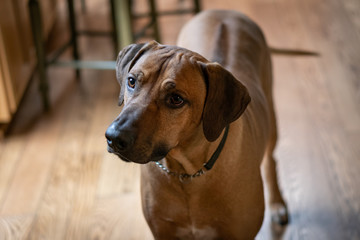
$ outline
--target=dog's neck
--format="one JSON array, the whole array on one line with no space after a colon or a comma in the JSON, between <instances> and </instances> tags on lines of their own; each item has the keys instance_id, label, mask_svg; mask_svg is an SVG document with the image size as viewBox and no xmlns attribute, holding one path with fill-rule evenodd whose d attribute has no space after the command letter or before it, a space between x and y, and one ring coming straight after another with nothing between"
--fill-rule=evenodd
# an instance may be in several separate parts
<instances>
[{"instance_id":1,"label":"dog's neck","mask_svg":"<svg viewBox=\"0 0 360 240\"><path fill-rule=\"evenodd\" d=\"M212 142L207 141L205 137L202 128L194 134L191 138L183 142L179 143L177 147L174 148L169 152L164 161L166 166L170 171L178 173L185 173L191 175L195 173L202 168L204 164L208 161L216 150L220 143L224 133L223 132L216 141Z\"/></svg>"}]
</instances>

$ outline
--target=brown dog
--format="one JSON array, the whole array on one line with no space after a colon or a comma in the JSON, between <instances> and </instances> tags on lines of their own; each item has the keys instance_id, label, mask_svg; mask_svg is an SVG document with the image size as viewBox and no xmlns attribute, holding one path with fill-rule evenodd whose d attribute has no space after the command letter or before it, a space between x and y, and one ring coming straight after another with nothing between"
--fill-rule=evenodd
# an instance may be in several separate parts
<instances>
[{"instance_id":1,"label":"brown dog","mask_svg":"<svg viewBox=\"0 0 360 240\"><path fill-rule=\"evenodd\" d=\"M117 63L117 78L121 87L119 104L125 103L120 114L107 130L108 150L126 161L141 163L141 187L143 211L155 239L254 239L262 224L264 212L264 197L260 166L264 157L265 174L269 189L269 199L273 212L273 219L282 224L287 222L286 206L278 188L273 152L276 142L276 125L272 99L272 74L269 51L262 33L258 26L242 14L228 11L208 11L202 13L189 22L183 29L179 38L178 45L185 48L161 45L155 42L130 45L120 52Z\"/></svg>"}]
</instances>

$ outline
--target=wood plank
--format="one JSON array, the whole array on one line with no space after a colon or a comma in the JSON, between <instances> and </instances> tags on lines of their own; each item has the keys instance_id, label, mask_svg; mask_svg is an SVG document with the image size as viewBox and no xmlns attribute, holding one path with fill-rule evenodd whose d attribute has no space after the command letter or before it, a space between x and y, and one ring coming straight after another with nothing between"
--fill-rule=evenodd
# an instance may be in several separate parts
<instances>
[{"instance_id":1,"label":"wood plank","mask_svg":"<svg viewBox=\"0 0 360 240\"><path fill-rule=\"evenodd\" d=\"M15 172L17 168L17 165L24 152L23 150L26 145L27 136L14 136L9 139L4 139L0 144L0 167L1 165L0 172L0 208L1 210L7 196L7 194L10 188L10 184L13 178Z\"/></svg>"},{"instance_id":2,"label":"wood plank","mask_svg":"<svg viewBox=\"0 0 360 240\"><path fill-rule=\"evenodd\" d=\"M0 123L6 123L10 122L11 116L12 115L10 109L9 103L7 97L6 89L5 84L5 80L3 76L3 73L1 63L1 58L0 60ZM1 39L1 35L0 37Z\"/></svg>"},{"instance_id":3,"label":"wood plank","mask_svg":"<svg viewBox=\"0 0 360 240\"><path fill-rule=\"evenodd\" d=\"M360 36L360 13L359 15L360 9L360 2L356 0L349 0L345 1L341 1L341 4L346 12L346 14L342 17L346 17L350 19L348 20L351 21L354 28L351 29L357 33L358 39Z\"/></svg>"},{"instance_id":4,"label":"wood plank","mask_svg":"<svg viewBox=\"0 0 360 240\"><path fill-rule=\"evenodd\" d=\"M345 100L341 92L335 92L328 88L329 82L329 75L334 74L334 71L341 71L346 72L343 65L339 64L337 68L331 68L331 73L327 76L328 71L324 71L323 66L326 65L329 67L328 58L324 56L317 59L311 59L307 62L304 58L295 59L294 64L296 69L303 69L297 72L303 91L306 106L311 105L311 108L307 108L311 120L308 124L313 124L314 128L314 146L318 146L313 168L317 169L316 176L316 185L309 183L311 190L318 194L312 194L318 199L313 203L317 205L316 212L319 219L315 224L321 228L315 229L319 237L332 238L348 238L360 235L350 224L354 219L352 212L357 213L359 199L356 194L351 196L351 207L346 202L346 192L353 192L354 185L350 181L357 181L357 177L352 172L349 166L353 166L354 160L351 151L338 151L342 143L337 140L342 138L341 131L336 127L342 125L343 116L338 114L337 103L338 99ZM289 16L296 17L296 14L283 9L282 11L284 17ZM335 220L330 220L332 214L341 216L343 217ZM301 14L298 14L298 20L291 25L295 28L296 22L301 23ZM307 29L311 29L306 24L303 26L299 25L303 32ZM329 46L328 52L335 46ZM326 199L333 199L333 201L326 201ZM354 224L360 224L356 220ZM315 190L314 186L320 188ZM349 99L354 97L350 95ZM341 187L337 186L341 183Z\"/></svg>"},{"instance_id":5,"label":"wood plank","mask_svg":"<svg viewBox=\"0 0 360 240\"><path fill-rule=\"evenodd\" d=\"M8 192L0 213L2 216L34 213L36 209L39 200L40 200L43 189L46 184L49 169L52 165L53 151L56 147L57 137L60 130L60 118L53 118L49 117L49 118L37 126L37 131L33 133L29 140L29 142L25 147L24 152L21 159L20 159L14 174L12 182L10 184ZM40 150L42 154L38 154ZM27 202L23 200L27 198ZM51 123L51 128L48 127Z\"/></svg>"},{"instance_id":6,"label":"wood plank","mask_svg":"<svg viewBox=\"0 0 360 240\"><path fill-rule=\"evenodd\" d=\"M341 28L342 34L350 37L346 39L347 43L338 50L337 37L331 37L333 41L321 47L327 52L336 52L336 56L321 57L318 66L318 71L323 73L323 78L320 85L316 85L309 77L306 86L309 102L312 106L309 110L312 114L314 120L315 128L318 133L318 140L317 145L323 156L323 166L328 168L328 181L331 186L333 192L331 198L336 205L337 209L332 208L339 220L338 225L341 229L337 230L343 234L338 236L345 239L360 238L360 230L354 226L360 226L359 212L360 193L354 189L358 187L353 183L359 181L358 173L360 170L359 164L356 164L356 153L346 143L346 132L352 129L358 129L359 123L354 121L359 113L358 109L345 107L349 101L356 105L357 101L357 97L351 89L351 71L347 68L348 62L341 57L343 53L356 47L357 43L353 41L351 35L346 28ZM340 17L336 25L348 25L347 19ZM332 9L336 9L338 13L347 14L335 3ZM345 53L347 57L360 57L360 53L356 52L351 54ZM304 70L311 69L314 65L305 66L301 66ZM344 80L340 82L334 77L342 75ZM332 232L332 227L328 226L327 232ZM339 85L346 85L341 92ZM309 73L309 71L303 71L299 74ZM325 67L332 71L324 71ZM346 111L346 115L342 115L343 111ZM329 2L324 3L327 7ZM345 80L349 84L344 84Z\"/></svg>"},{"instance_id":7,"label":"wood plank","mask_svg":"<svg viewBox=\"0 0 360 240\"><path fill-rule=\"evenodd\" d=\"M3 31L1 25L0 28L0 50L1 48L0 55L0 64L2 77L3 85L5 88L8 105L10 111L12 114L15 110L17 105L16 101L15 96L13 85L11 82L11 76L9 64L6 53L5 49L5 45L3 37Z\"/></svg>"},{"instance_id":8,"label":"wood plank","mask_svg":"<svg viewBox=\"0 0 360 240\"><path fill-rule=\"evenodd\" d=\"M92 121L87 130L86 141L82 149L83 153L82 167L80 170L79 188L75 195L73 202L73 209L69 217L69 225L66 236L67 239L88 239L89 230L92 226L89 217L92 213L94 209L95 200L97 189L97 184L99 180L100 171L106 149L106 141L104 135L107 125L104 121L108 121L108 117L103 115L103 109L106 105L102 100L104 99L104 95L108 93L109 89L113 90L117 90L117 87L112 87L117 84L115 80L115 71L108 71L106 72L99 72L102 77L98 78L97 84L94 89L94 94L91 94L91 98L95 97L93 100L93 104L89 103L89 109L91 112L93 121ZM107 79L113 82L105 82L101 79Z\"/></svg>"},{"instance_id":9,"label":"wood plank","mask_svg":"<svg viewBox=\"0 0 360 240\"><path fill-rule=\"evenodd\" d=\"M288 65L283 65L280 71L283 78L288 69L292 69L288 77L287 82L291 79L297 79L296 88L292 89L282 83L280 87L275 87L275 91L278 89L283 89L289 91L293 94L300 90L298 98L304 103L299 103L292 105L288 101L279 103L288 106L287 110L280 111L280 130L282 127L281 118L290 120L289 116L281 116L281 112L292 113L293 119L292 126L296 123L297 129L299 121L307 122L305 126L309 126L312 124L318 124L314 130L310 130L302 129L300 134L294 134L291 138L310 138L314 145L319 145L319 142L329 142L321 136L326 132L325 128L339 125L339 118L335 118L332 100L326 86L325 78L320 67L321 59L309 58L311 59L292 57L289 61ZM296 205L292 212L297 211L302 208L303 204L317 207L313 214L317 213L319 214L314 216L303 214L303 217L292 221L290 226L286 230L286 236L291 236L292 239L300 233L296 233L303 228L306 233L305 238L329 239L330 238L345 237L339 233L343 227L342 221L338 220L328 221L321 221L314 223L311 226L303 224L309 220L305 218L321 217L321 220L326 219L327 214L332 211L336 214L341 212L341 204L338 202L325 202L320 199L335 198L333 183L328 183L327 177L334 170L326 168L328 156L321 151L306 149L308 145L313 145L306 140L303 144L296 144L296 148L303 147L302 151L309 151L310 154L305 162L308 166L308 172L303 172L304 176L310 175L314 168L317 169L317 185L312 184L305 179L300 178L304 184L301 202ZM301 16L306 14L297 12L298 8L293 8L294 4L284 1L280 3L270 3L279 12L270 14L270 16L281 16L281 20L274 25L264 29L271 29L274 36L282 36L277 41L285 41L289 44L294 44L295 48L299 46L311 46L311 36L306 27L301 24ZM310 104L313 111L306 110L305 114L299 115L293 112L294 110L298 111L302 104L303 109L307 109ZM264 8L256 7L256 11L260 16L264 17L264 10L271 6L264 7L263 3L261 3ZM273 23L270 19L263 19L265 24L270 25ZM277 152L280 152L282 138L280 138L280 146ZM279 169L282 170L282 160L280 159L280 164ZM288 100L292 96L280 97ZM286 167L286 174L289 174L288 170L292 168ZM274 66L279 67L276 60ZM293 224L297 225L294 232ZM292 201L288 203L291 206L294 202ZM279 81L276 76L274 81ZM258 10L263 8L263 12ZM324 202L320 206L319 202ZM302 133L307 132L305 136ZM304 166L299 169L305 169ZM312 194L314 192L319 194Z\"/></svg>"},{"instance_id":10,"label":"wood plank","mask_svg":"<svg viewBox=\"0 0 360 240\"><path fill-rule=\"evenodd\" d=\"M25 239L28 233L31 228L31 224L33 216L29 216L25 215L24 216L8 217L4 218L0 218L0 236L2 240L4 240Z\"/></svg>"},{"instance_id":11,"label":"wood plank","mask_svg":"<svg viewBox=\"0 0 360 240\"><path fill-rule=\"evenodd\" d=\"M123 239L153 239L152 235L146 223L141 210L140 199L137 193L127 193L125 194L117 195L107 198L100 198L96 200L95 210L90 218L91 223L90 225L88 239L110 240ZM131 212L131 214L127 213Z\"/></svg>"},{"instance_id":12,"label":"wood plank","mask_svg":"<svg viewBox=\"0 0 360 240\"><path fill-rule=\"evenodd\" d=\"M115 195L130 193L134 192L139 188L140 170L138 165L126 163L122 161L117 157L107 154L104 157L104 161L102 165L101 174L98 185L97 194L99 198L107 197Z\"/></svg>"},{"instance_id":13,"label":"wood plank","mask_svg":"<svg viewBox=\"0 0 360 240\"><path fill-rule=\"evenodd\" d=\"M97 115L101 116L98 111L94 111L93 106L96 102L97 97L98 81L95 79L99 73L94 74L94 70L84 72L84 77L91 81L89 85L83 86L68 93L70 98L66 105L62 107L68 113L64 121L64 127L58 145L62 147L55 151L55 162L54 166L51 170L51 177L45 193L45 197L41 203L30 237L37 240L40 236L47 236L48 239L63 239L69 228L78 228L78 223L84 222L86 218L80 220L74 223L70 222L73 212L81 211L88 201L93 201L93 197L87 195L89 191L95 191L96 182L96 173L100 167L99 165L100 159L97 151L90 155L85 148L94 134L90 129ZM96 144L91 146L96 148Z\"/></svg>"},{"instance_id":14,"label":"wood plank","mask_svg":"<svg viewBox=\"0 0 360 240\"><path fill-rule=\"evenodd\" d=\"M354 64L360 61L360 54L356 49L360 41L355 32L350 29L356 28L343 16L346 14L340 4L327 1L320 1L316 3L318 7L314 6L314 1L302 1L298 8L309 13L307 17L302 19L306 26L312 33L317 47L325 60L321 66L328 82L327 86L330 90L338 112L341 117L344 128L350 131L358 129L360 120L360 115L358 111L358 105L360 101L358 92L358 88L353 87L358 83L357 67Z\"/></svg>"},{"instance_id":15,"label":"wood plank","mask_svg":"<svg viewBox=\"0 0 360 240\"><path fill-rule=\"evenodd\" d=\"M0 168L0 173L6 171L0 178L1 194L0 217L22 215L26 214L33 220L39 203L43 196L44 190L48 183L48 179L53 162L53 157L54 151L57 147L58 137L60 136L63 120L66 116L66 110L61 104L57 104L58 99L62 96L59 92L68 90L70 89L63 86L68 84L67 78L73 76L67 71L61 71L61 74L53 75L50 79L50 84L55 85L57 88L50 93L52 105L56 110L40 118L41 110L41 101L37 98L27 96L24 101L29 104L25 110L18 113L17 117L19 121L15 121L13 127L10 131L12 134L6 138L3 154L0 154L0 162L4 162L4 168ZM22 123L36 119L36 124L26 123ZM35 94L37 94L37 88L35 85ZM32 85L29 90L34 90ZM33 129L29 132L29 126ZM55 83L61 83L60 85Z\"/></svg>"}]
</instances>

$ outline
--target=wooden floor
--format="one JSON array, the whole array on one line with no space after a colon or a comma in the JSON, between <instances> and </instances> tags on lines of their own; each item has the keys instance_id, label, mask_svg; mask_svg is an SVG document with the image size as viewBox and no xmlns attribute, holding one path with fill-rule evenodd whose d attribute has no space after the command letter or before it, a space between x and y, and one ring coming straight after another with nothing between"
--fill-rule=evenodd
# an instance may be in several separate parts
<instances>
[{"instance_id":1,"label":"wooden floor","mask_svg":"<svg viewBox=\"0 0 360 240\"><path fill-rule=\"evenodd\" d=\"M360 239L360 0L355 0L203 0L203 9L220 8L234 9L245 12L263 28L270 46L314 50L320 53L320 57L301 57L273 55L275 82L275 98L280 136L276 152L281 186L291 214L291 223L284 229L272 227L267 216L257 239ZM113 71L86 70L82 72L82 82L76 82L73 71L68 69L50 68L49 73L52 89L52 111L47 114L41 112L41 103L35 87L31 87L7 137L0 142L0 239L77 239L153 239L143 218L139 198L139 170L137 165L124 163L115 157L107 153L104 133L107 127L120 110L116 105L118 88ZM110 39L90 39L80 38L81 52L85 59L114 59ZM88 13L80 23L85 26L87 18L93 19L90 28L109 28L106 13L107 7L102 0L88 1ZM170 17L162 20L163 43L174 44L178 32L187 17ZM177 1L164 0L158 4L170 4Z\"/></svg>"}]
</instances>

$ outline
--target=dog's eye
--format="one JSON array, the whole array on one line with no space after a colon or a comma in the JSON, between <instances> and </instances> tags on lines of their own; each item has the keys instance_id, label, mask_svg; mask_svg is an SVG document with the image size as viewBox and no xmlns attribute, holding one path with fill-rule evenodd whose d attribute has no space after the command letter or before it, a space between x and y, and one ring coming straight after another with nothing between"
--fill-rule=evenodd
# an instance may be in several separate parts
<instances>
[{"instance_id":1,"label":"dog's eye","mask_svg":"<svg viewBox=\"0 0 360 240\"><path fill-rule=\"evenodd\" d=\"M177 108L183 106L184 102L185 102L183 98L180 96L176 94L172 94L168 99L168 105L169 103L170 107L174 107Z\"/></svg>"},{"instance_id":2,"label":"dog's eye","mask_svg":"<svg viewBox=\"0 0 360 240\"><path fill-rule=\"evenodd\" d=\"M131 88L135 88L136 80L134 77L128 77L128 86Z\"/></svg>"}]
</instances>

